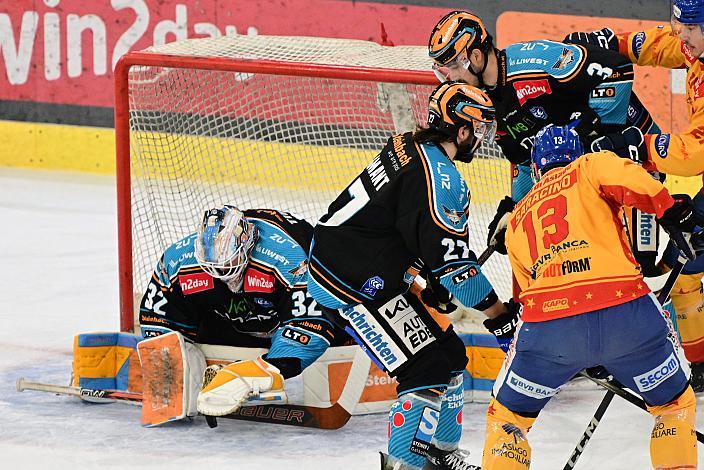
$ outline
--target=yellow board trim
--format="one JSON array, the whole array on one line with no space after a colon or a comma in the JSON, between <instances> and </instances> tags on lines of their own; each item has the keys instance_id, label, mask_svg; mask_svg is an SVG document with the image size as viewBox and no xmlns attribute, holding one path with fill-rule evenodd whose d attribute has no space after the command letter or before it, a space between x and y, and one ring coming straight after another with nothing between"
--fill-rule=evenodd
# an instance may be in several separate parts
<instances>
[{"instance_id":1,"label":"yellow board trim","mask_svg":"<svg viewBox=\"0 0 704 470\"><path fill-rule=\"evenodd\" d=\"M245 154L265 155L267 157L238 160L239 173L226 182L278 188L339 191L356 177L376 153L372 151L294 144L247 141L243 140L159 134L154 133L161 142L160 149L148 151L150 156L158 159L169 151L184 145L196 150L217 148L220 155L210 168L232 164L232 155ZM70 171L103 174L115 174L115 138L113 129L53 124L6 121L0 120L0 166L34 169ZM504 196L503 192L509 185L508 162L491 159L477 159L469 165L457 165L471 189L473 203L495 202ZM671 192L694 195L702 186L700 177L687 178L669 176L666 185ZM198 181L211 182L223 176L205 173L184 175L183 168L174 168L176 176ZM280 167L301 168L300 173L271 171L274 164ZM499 170L506 175L504 181L496 181ZM304 154L307 161L302 163Z\"/></svg>"}]
</instances>

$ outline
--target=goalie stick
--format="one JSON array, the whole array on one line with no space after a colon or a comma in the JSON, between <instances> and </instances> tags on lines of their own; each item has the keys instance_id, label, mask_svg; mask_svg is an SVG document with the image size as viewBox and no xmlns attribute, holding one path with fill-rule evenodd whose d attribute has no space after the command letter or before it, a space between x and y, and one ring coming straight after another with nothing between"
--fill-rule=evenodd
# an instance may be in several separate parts
<instances>
[{"instance_id":1,"label":"goalie stick","mask_svg":"<svg viewBox=\"0 0 704 470\"><path fill-rule=\"evenodd\" d=\"M585 377L603 387L607 389L607 392L602 400L568 460L563 469L564 470L572 470L585 448L603 417L614 396L618 395L627 400L639 406L639 404L630 399L639 400L643 409L647 410L643 400L628 392L623 388L611 383L594 378L583 370L579 375ZM659 293L657 299L661 306L665 304L673 287L683 268L686 261L679 259L669 274L665 283ZM701 435L697 430L697 438L699 439Z\"/></svg>"},{"instance_id":2,"label":"goalie stick","mask_svg":"<svg viewBox=\"0 0 704 470\"><path fill-rule=\"evenodd\" d=\"M331 430L340 428L348 422L364 388L371 361L360 348L356 353L347 381L337 402L328 407L319 407L289 404L281 405L258 405L241 407L236 412L223 417L247 421ZM77 397L84 401L92 403L124 403L141 406L142 400L142 393L107 390L101 390L71 386L63 386L29 381L23 378L19 378L16 383L17 391L33 390Z\"/></svg>"}]
</instances>

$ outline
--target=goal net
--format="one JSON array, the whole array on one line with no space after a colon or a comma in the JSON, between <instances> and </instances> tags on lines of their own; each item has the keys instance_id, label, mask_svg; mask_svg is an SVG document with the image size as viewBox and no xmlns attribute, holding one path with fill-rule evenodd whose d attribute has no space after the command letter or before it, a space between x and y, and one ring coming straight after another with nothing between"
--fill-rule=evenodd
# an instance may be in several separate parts
<instances>
[{"instance_id":1,"label":"goal net","mask_svg":"<svg viewBox=\"0 0 704 470\"><path fill-rule=\"evenodd\" d=\"M272 208L294 212L314 224L334 198L366 166L393 133L411 130L426 119L428 95L437 83L424 47L388 47L365 41L298 37L239 36L188 40L126 54L116 68L116 131L117 145L121 329L132 330L139 301L154 268L165 247L194 231L205 209L229 203L242 208ZM478 255L485 249L486 229L500 198L510 193L510 166L494 146L485 146L471 164L458 164L471 190L470 221L470 245ZM494 255L483 268L503 299L511 295L511 275L506 257Z\"/></svg>"}]
</instances>

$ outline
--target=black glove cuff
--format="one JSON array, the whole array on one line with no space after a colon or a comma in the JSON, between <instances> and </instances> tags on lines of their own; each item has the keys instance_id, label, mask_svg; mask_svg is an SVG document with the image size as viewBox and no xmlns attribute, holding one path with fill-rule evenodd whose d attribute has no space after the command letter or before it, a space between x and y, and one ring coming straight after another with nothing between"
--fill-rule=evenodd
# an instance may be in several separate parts
<instances>
[{"instance_id":1,"label":"black glove cuff","mask_svg":"<svg viewBox=\"0 0 704 470\"><path fill-rule=\"evenodd\" d=\"M477 304L472 307L473 308L480 311L484 311L493 305L498 301L498 296L492 288L492 291L481 301Z\"/></svg>"}]
</instances>

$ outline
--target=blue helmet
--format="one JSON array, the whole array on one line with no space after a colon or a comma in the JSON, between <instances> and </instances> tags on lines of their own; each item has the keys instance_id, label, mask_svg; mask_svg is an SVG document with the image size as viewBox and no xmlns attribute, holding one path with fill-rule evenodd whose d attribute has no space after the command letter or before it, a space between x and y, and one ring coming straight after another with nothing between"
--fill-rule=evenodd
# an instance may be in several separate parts
<instances>
[{"instance_id":1,"label":"blue helmet","mask_svg":"<svg viewBox=\"0 0 704 470\"><path fill-rule=\"evenodd\" d=\"M572 126L557 126L550 124L539 131L536 135L531 157L532 161L533 177L536 181L541 177L544 171L556 166L564 166L575 160L584 153L582 145L579 136Z\"/></svg>"},{"instance_id":2,"label":"blue helmet","mask_svg":"<svg viewBox=\"0 0 704 470\"><path fill-rule=\"evenodd\" d=\"M672 14L674 19L683 24L704 24L704 0L673 0L672 5Z\"/></svg>"}]
</instances>

